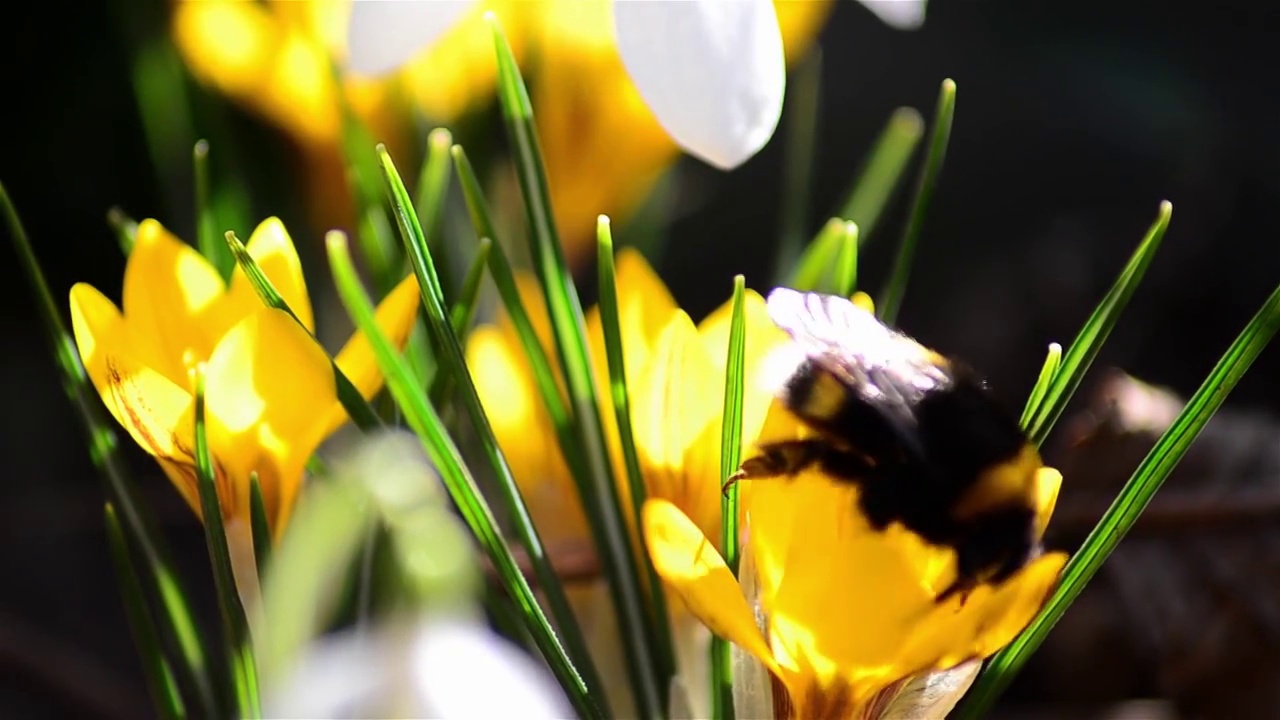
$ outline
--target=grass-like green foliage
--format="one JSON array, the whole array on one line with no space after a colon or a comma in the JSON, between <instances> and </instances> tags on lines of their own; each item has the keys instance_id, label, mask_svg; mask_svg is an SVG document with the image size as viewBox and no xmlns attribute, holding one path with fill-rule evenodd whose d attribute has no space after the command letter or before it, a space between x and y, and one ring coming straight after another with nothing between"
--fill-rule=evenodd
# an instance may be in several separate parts
<instances>
[{"instance_id":1,"label":"grass-like green foliage","mask_svg":"<svg viewBox=\"0 0 1280 720\"><path fill-rule=\"evenodd\" d=\"M1171 217L1172 205L1166 201L1161 204L1157 218L1111 288L1092 314L1068 348L1046 389L1030 421L1025 427L1029 436L1037 445L1042 444L1091 365L1150 265L1163 239Z\"/></svg>"},{"instance_id":2,"label":"grass-like green foliage","mask_svg":"<svg viewBox=\"0 0 1280 720\"><path fill-rule=\"evenodd\" d=\"M509 46L493 13L485 15L493 30L498 67L498 97L525 206L531 257L543 292L580 447L586 459L587 476L578 478L583 505L597 545L597 555L610 588L638 714L646 718L660 715L665 707L666 683L658 677L659 659L650 639L657 636L652 615L644 608L641 575L631 544L613 472L587 350L582 309L553 219L548 187L527 89Z\"/></svg>"},{"instance_id":3,"label":"grass-like green foliage","mask_svg":"<svg viewBox=\"0 0 1280 720\"><path fill-rule=\"evenodd\" d=\"M169 667L183 707L208 717L219 716L221 705L209 676L203 641L196 626L185 589L173 572L170 554L147 512L120 454L115 427L106 417L102 403L82 364L74 341L53 299L29 239L5 188L0 184L0 205L23 271L30 284L66 392L84 425L91 459L100 472L109 502L113 505L130 549L140 557L136 567L140 584L163 658L148 657L150 646L139 646L144 667L163 662ZM154 698L158 707L170 704L163 698Z\"/></svg>"},{"instance_id":4,"label":"grass-like green foliage","mask_svg":"<svg viewBox=\"0 0 1280 720\"><path fill-rule=\"evenodd\" d=\"M258 473L254 472L250 476L250 512L251 528L256 568L260 582L264 580L272 549L272 534L267 516Z\"/></svg>"},{"instance_id":5,"label":"grass-like green foliage","mask_svg":"<svg viewBox=\"0 0 1280 720\"><path fill-rule=\"evenodd\" d=\"M809 214L814 163L818 132L822 67L822 48L815 44L794 70L788 84L787 101L788 108L785 130L785 160L783 175L779 238L774 267L777 274L793 267L802 250L803 235Z\"/></svg>"},{"instance_id":6,"label":"grass-like green foliage","mask_svg":"<svg viewBox=\"0 0 1280 720\"><path fill-rule=\"evenodd\" d=\"M745 345L745 277L739 275L734 278L730 332L727 350L726 370L722 425L720 478L725 480L736 471L740 463L743 424ZM712 712L714 720L734 720L732 656L727 641L718 636L713 636L711 645L712 697ZM728 567L737 575L739 560L739 489L735 483L721 497L721 544L723 557Z\"/></svg>"},{"instance_id":7,"label":"grass-like green foliage","mask_svg":"<svg viewBox=\"0 0 1280 720\"><path fill-rule=\"evenodd\" d=\"M1020 419L1019 425L1025 432L1036 411L1042 404L1054 377L1062 362L1062 346L1057 343L1050 343L1045 361L1025 405Z\"/></svg>"},{"instance_id":8,"label":"grass-like green foliage","mask_svg":"<svg viewBox=\"0 0 1280 720\"><path fill-rule=\"evenodd\" d=\"M827 293L848 297L856 287L858 256L859 228L855 223L837 218L829 220L805 249L785 285L798 290Z\"/></svg>"},{"instance_id":9,"label":"grass-like green foliage","mask_svg":"<svg viewBox=\"0 0 1280 720\"><path fill-rule=\"evenodd\" d=\"M206 542L210 555L223 633L229 657L229 664L238 715L242 718L259 717L257 673L245 610L237 589L223 518L223 514L217 490L216 470L207 442L203 367L198 367L195 374L196 393L195 400L194 450L199 497Z\"/></svg>"},{"instance_id":10,"label":"grass-like green foliage","mask_svg":"<svg viewBox=\"0 0 1280 720\"><path fill-rule=\"evenodd\" d=\"M365 332L389 388L411 429L418 435L456 505L494 567L502 586L513 599L527 630L576 709L585 718L602 718L608 715L600 706L599 686L590 687L575 665L576 656L570 654L543 611L522 573L474 479L439 416L418 387L412 370L377 326L372 305L360 284L350 257L345 238L341 233L331 232L327 238L328 253L339 295L357 327ZM554 591L559 585L522 502L512 483L503 490L519 528L532 534L526 547L540 582L546 576L556 585L542 589ZM429 317L435 333L442 334L449 329L442 309L434 295ZM576 624L560 628L563 633L576 633ZM474 390L469 377L459 383ZM500 455L490 455L490 461L496 459L506 466ZM457 371L454 365L444 371Z\"/></svg>"},{"instance_id":11,"label":"grass-like green foliage","mask_svg":"<svg viewBox=\"0 0 1280 720\"><path fill-rule=\"evenodd\" d=\"M903 107L895 110L875 142L869 155L836 215L849 219L858 225L864 242L873 233L882 214L905 177L905 171L923 134L924 124L919 112L912 108Z\"/></svg>"},{"instance_id":12,"label":"grass-like green foliage","mask_svg":"<svg viewBox=\"0 0 1280 720\"><path fill-rule=\"evenodd\" d=\"M612 236L608 216L600 216L597 223L599 299L599 306L609 374L609 384L632 503L631 510L635 527L643 534L642 508L647 497L647 491L640 465L631 422L630 400L626 376ZM671 677L676 671L665 596L660 580L646 551L639 556L647 576L647 605L653 617L652 626L657 635L651 639L658 655L660 677Z\"/></svg>"},{"instance_id":13,"label":"grass-like green foliage","mask_svg":"<svg viewBox=\"0 0 1280 720\"><path fill-rule=\"evenodd\" d=\"M953 80L947 79L942 83L935 112L929 145L922 165L908 219L888 281L880 297L875 304L878 317L887 324L893 325L896 321L905 292L916 249L935 186L942 169L954 117L956 86Z\"/></svg>"},{"instance_id":14,"label":"grass-like green foliage","mask_svg":"<svg viewBox=\"0 0 1280 720\"><path fill-rule=\"evenodd\" d=\"M1000 694L1041 644L1056 623L1132 527L1164 481L1181 460L1202 429L1227 398L1237 383L1280 328L1280 290L1279 286L1228 349L1202 384L1135 471L1101 520L1065 567L1058 587L1032 623L1009 645L992 657L966 698L959 717L968 720L984 717Z\"/></svg>"}]
</instances>

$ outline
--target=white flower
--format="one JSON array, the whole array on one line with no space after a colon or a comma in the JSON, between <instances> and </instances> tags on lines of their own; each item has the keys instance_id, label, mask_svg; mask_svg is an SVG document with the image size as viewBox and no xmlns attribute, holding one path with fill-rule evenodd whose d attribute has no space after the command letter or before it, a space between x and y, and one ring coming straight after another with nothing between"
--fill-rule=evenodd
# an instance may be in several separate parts
<instances>
[{"instance_id":1,"label":"white flower","mask_svg":"<svg viewBox=\"0 0 1280 720\"><path fill-rule=\"evenodd\" d=\"M267 690L263 717L292 718L422 717L462 720L500 718L551 720L573 717L573 712L560 689L544 667L480 623L465 618L428 618L406 627L392 625L364 635L354 631L316 642L281 683Z\"/></svg>"},{"instance_id":2,"label":"white flower","mask_svg":"<svg viewBox=\"0 0 1280 720\"><path fill-rule=\"evenodd\" d=\"M639 92L669 136L687 152L719 168L731 170L756 154L770 139L780 118L785 84L785 65L781 35L774 6L769 0L614 0L616 41L622 60ZM400 2L355 0L349 25L348 69L357 74L379 75L392 71L441 36L462 16L471 0L419 0ZM889 25L901 29L915 29L924 21L925 0L863 0L863 4Z\"/></svg>"}]
</instances>

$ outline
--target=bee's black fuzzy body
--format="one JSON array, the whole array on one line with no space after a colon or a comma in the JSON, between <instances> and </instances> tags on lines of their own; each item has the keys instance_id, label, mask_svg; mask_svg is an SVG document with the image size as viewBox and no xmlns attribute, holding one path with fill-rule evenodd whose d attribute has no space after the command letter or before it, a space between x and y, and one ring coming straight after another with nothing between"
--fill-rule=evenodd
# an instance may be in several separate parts
<instances>
[{"instance_id":1,"label":"bee's black fuzzy body","mask_svg":"<svg viewBox=\"0 0 1280 720\"><path fill-rule=\"evenodd\" d=\"M767 300L772 319L805 349L805 357L788 378L778 397L788 410L816 432L815 438L762 444L757 455L747 459L733 479L793 475L814 465L833 480L857 484L861 511L874 529L883 530L895 520L931 544L954 547L959 571L955 582L938 596L939 603L957 592L963 596L980 582L1001 582L1023 567L1035 550L1035 475L1041 461L1012 416L988 391L974 371L927 349L881 323L842 297L777 289Z\"/></svg>"}]
</instances>

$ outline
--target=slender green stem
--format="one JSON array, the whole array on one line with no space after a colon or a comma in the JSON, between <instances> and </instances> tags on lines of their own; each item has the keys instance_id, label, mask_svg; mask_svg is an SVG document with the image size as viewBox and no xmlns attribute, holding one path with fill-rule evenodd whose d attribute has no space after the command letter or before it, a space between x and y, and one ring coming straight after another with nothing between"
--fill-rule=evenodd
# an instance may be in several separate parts
<instances>
[{"instance_id":1,"label":"slender green stem","mask_svg":"<svg viewBox=\"0 0 1280 720\"><path fill-rule=\"evenodd\" d=\"M202 255L215 267L224 279L229 279L234 263L227 251L226 245L219 241L217 223L211 200L211 189L209 158L209 142L202 138L194 144L193 161L195 181L195 201L197 225L197 246Z\"/></svg>"},{"instance_id":2,"label":"slender green stem","mask_svg":"<svg viewBox=\"0 0 1280 720\"><path fill-rule=\"evenodd\" d=\"M1131 528L1165 480L1181 460L1200 432L1221 406L1240 379L1280 329L1280 286L1270 297L1221 358L1200 387L1135 471L1107 512L1063 570L1059 586L1034 621L1011 643L992 658L968 695L960 713L961 720L974 720L985 716L1001 693L1005 689Z\"/></svg>"},{"instance_id":3,"label":"slender green stem","mask_svg":"<svg viewBox=\"0 0 1280 720\"><path fill-rule=\"evenodd\" d=\"M108 210L107 219L108 223L117 238L123 255L127 258L131 253L136 241L138 223L130 217L120 207L113 207Z\"/></svg>"},{"instance_id":4,"label":"slender green stem","mask_svg":"<svg viewBox=\"0 0 1280 720\"><path fill-rule=\"evenodd\" d=\"M250 474L250 515L255 561L260 582L264 579L270 558L272 546L272 536L258 475L256 471Z\"/></svg>"},{"instance_id":5,"label":"slender green stem","mask_svg":"<svg viewBox=\"0 0 1280 720\"><path fill-rule=\"evenodd\" d=\"M455 335L460 338L466 337L476 311L481 284L493 244L489 238L483 237L479 239L476 254L465 276L458 298L451 308L449 314L451 326ZM439 406L449 394L454 386L453 376L446 372L437 371L432 379L428 394L433 405Z\"/></svg>"},{"instance_id":6,"label":"slender green stem","mask_svg":"<svg viewBox=\"0 0 1280 720\"><path fill-rule=\"evenodd\" d=\"M942 84L935 113L928 151L922 166L908 221L891 271L890 278L876 307L881 320L889 324L895 323L907 286L916 248L935 187L943 165L954 116L956 89L954 80L946 79Z\"/></svg>"},{"instance_id":7,"label":"slender green stem","mask_svg":"<svg viewBox=\"0 0 1280 720\"><path fill-rule=\"evenodd\" d=\"M223 631L227 646L235 689L238 713L242 718L257 717L259 713L257 695L256 669L248 636L248 626L244 608L236 584L217 486L219 470L215 468L207 441L203 366L199 366L195 373L195 433L194 450L199 498L206 542L209 551ZM231 481L224 476L224 482Z\"/></svg>"},{"instance_id":8,"label":"slender green stem","mask_svg":"<svg viewBox=\"0 0 1280 720\"><path fill-rule=\"evenodd\" d=\"M822 64L822 49L816 43L794 71L788 88L787 101L789 105L786 132L786 152L780 221L779 243L774 268L779 275L793 267L801 252L810 210L813 169L818 131Z\"/></svg>"},{"instance_id":9,"label":"slender green stem","mask_svg":"<svg viewBox=\"0 0 1280 720\"><path fill-rule=\"evenodd\" d=\"M583 312L553 219L548 187L528 92L497 18L490 12L485 16L492 29L498 65L499 100L515 160L515 167L525 206L530 250L547 305L561 369L572 405L572 415L589 472L580 487L586 513L597 545L597 554L610 587L639 714L644 717L660 717L666 710L666 689L656 679L659 662L649 639L657 634L642 602L643 595L640 570L632 547L610 458L585 339Z\"/></svg>"},{"instance_id":10,"label":"slender green stem","mask_svg":"<svg viewBox=\"0 0 1280 720\"><path fill-rule=\"evenodd\" d=\"M741 274L734 278L733 302L727 356L722 428L720 477L726 481L737 469L741 460L745 349L745 280ZM734 720L732 659L728 643L718 635L713 635L711 647L712 686L712 712L714 720ZM736 576L739 563L739 532L738 528L739 506L738 488L735 483L721 497L721 542L722 554L728 567Z\"/></svg>"},{"instance_id":11,"label":"slender green stem","mask_svg":"<svg viewBox=\"0 0 1280 720\"><path fill-rule=\"evenodd\" d=\"M1045 398L1052 380L1061 364L1062 358L1062 346L1057 343L1050 343L1047 355L1037 380L1028 398L1020 419L1020 427L1026 430L1035 414Z\"/></svg>"},{"instance_id":12,"label":"slender green stem","mask_svg":"<svg viewBox=\"0 0 1280 720\"><path fill-rule=\"evenodd\" d=\"M609 374L611 394L632 503L633 521L641 538L640 547L644 547L642 513L647 492L632 429L630 403L620 318L613 245L609 217L601 215L597 225L599 292L599 306ZM667 680L675 674L675 662L666 601L660 580L646 552L641 554L641 563L646 573L648 606L653 616L653 627L658 634L650 640L658 653L660 679Z\"/></svg>"},{"instance_id":13,"label":"slender green stem","mask_svg":"<svg viewBox=\"0 0 1280 720\"><path fill-rule=\"evenodd\" d=\"M105 506L104 516L109 548L116 571L126 612L135 646L140 656L146 681L158 714L165 718L186 718L186 711L172 671L163 653L155 626L148 611L139 576L130 555L124 533L113 505L109 501Z\"/></svg>"},{"instance_id":14,"label":"slender green stem","mask_svg":"<svg viewBox=\"0 0 1280 720\"><path fill-rule=\"evenodd\" d=\"M924 124L920 115L914 108L902 107L894 111L875 143L856 180L846 195L846 199L836 216L850 219L859 225L863 242L870 236L893 195L901 185L909 162L923 134Z\"/></svg>"},{"instance_id":15,"label":"slender green stem","mask_svg":"<svg viewBox=\"0 0 1280 720\"><path fill-rule=\"evenodd\" d=\"M856 285L859 237L859 228L853 221L843 223L839 249L836 255L836 261L832 271L832 292L842 297L849 297L854 291Z\"/></svg>"},{"instance_id":16,"label":"slender green stem","mask_svg":"<svg viewBox=\"0 0 1280 720\"><path fill-rule=\"evenodd\" d=\"M345 236L333 230L326 237L329 258L339 295L357 327L365 331L387 384L410 426L419 437L461 514L495 568L504 586L517 605L533 640L580 716L584 718L608 718L599 689L590 689L544 613L498 528L496 522L475 481L435 410L417 390L411 369L376 325L371 304L361 287L349 254ZM541 547L529 548L530 555Z\"/></svg>"}]
</instances>

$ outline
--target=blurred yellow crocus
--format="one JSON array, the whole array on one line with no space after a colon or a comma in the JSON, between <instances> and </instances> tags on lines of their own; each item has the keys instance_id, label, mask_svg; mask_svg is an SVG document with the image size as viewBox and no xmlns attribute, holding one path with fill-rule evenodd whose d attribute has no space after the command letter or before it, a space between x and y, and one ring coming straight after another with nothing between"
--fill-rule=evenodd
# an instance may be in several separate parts
<instances>
[{"instance_id":1,"label":"blurred yellow crocus","mask_svg":"<svg viewBox=\"0 0 1280 720\"><path fill-rule=\"evenodd\" d=\"M309 2L238 2L233 0L177 2L173 23L174 40L195 77L298 137L319 183L313 190L325 194L316 204L324 213L323 222L340 225L333 208L346 206L336 149L340 130L338 96L330 69L331 58L355 67L397 71L381 79L350 73L342 81L347 100L379 139L395 148L406 132L402 102L406 99L431 120L450 123L492 101L497 75L491 30L482 22L485 12L493 12L499 19L530 84L554 211L568 254L577 263L593 250L595 219L601 213L624 219L638 207L657 178L680 156L680 135L671 135L651 110L654 98L643 97L625 65L614 30L614 4L603 0L481 0L477 2L356 2L352 26L371 14L390 18L374 29L384 33L387 25L412 32L414 48L395 53L389 60L380 56L396 48L380 33L359 33L347 23L352 14L351 0L314 0ZM765 18L774 23L773 34L780 38L775 74L778 86L768 92L762 118L750 124L768 128L755 131L755 147L697 153L726 168L744 160L769 138L781 107L781 66L802 56L830 11L831 0L778 0ZM734 137L734 122L706 135L711 140Z\"/></svg>"},{"instance_id":2,"label":"blurred yellow crocus","mask_svg":"<svg viewBox=\"0 0 1280 720\"><path fill-rule=\"evenodd\" d=\"M124 273L123 311L94 287L80 282L70 290L70 304L75 340L86 370L112 415L143 450L152 455L193 510L201 514L194 455L194 371L203 367L206 397L206 427L219 499L237 564L237 583L245 582L246 557L252 559L249 516L250 477L258 476L268 520L276 537L283 531L303 482L305 464L323 440L348 419L338 400L330 358L314 339L312 309L296 251L282 223L273 217L259 224L246 247L303 325L283 311L265 306L237 266L228 285L205 258L153 220L142 221ZM378 308L378 323L395 342L404 344L416 316L419 299L417 282L411 274L384 299ZM383 383L368 341L357 333L335 358L338 365L367 399L373 397Z\"/></svg>"},{"instance_id":3,"label":"blurred yellow crocus","mask_svg":"<svg viewBox=\"0 0 1280 720\"><path fill-rule=\"evenodd\" d=\"M762 663L773 687L734 692L759 703L745 709L749 716L784 720L811 718L862 720L882 717L943 718L967 688L981 661L1003 647L1032 620L1055 584L1066 558L1062 553L1042 554L1001 585L981 585L964 599L957 596L938 604L935 598L957 575L954 550L930 545L896 523L883 532L875 531L858 510L858 488L831 480L817 470L807 470L793 479L752 481L741 495L746 540L742 560L742 583L731 573L699 519L662 498L648 501L644 509L645 538L657 573L711 631L735 644ZM808 437L813 434L778 402L767 413L756 443ZM1054 469L1042 467L1037 476L1037 538L1042 535L1057 498L1062 476ZM927 679L947 673L949 693L931 695L921 689ZM869 298L860 297L859 306L870 312Z\"/></svg>"}]
</instances>

